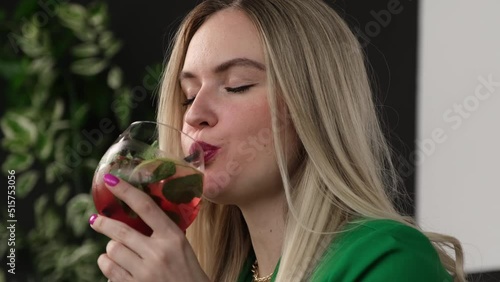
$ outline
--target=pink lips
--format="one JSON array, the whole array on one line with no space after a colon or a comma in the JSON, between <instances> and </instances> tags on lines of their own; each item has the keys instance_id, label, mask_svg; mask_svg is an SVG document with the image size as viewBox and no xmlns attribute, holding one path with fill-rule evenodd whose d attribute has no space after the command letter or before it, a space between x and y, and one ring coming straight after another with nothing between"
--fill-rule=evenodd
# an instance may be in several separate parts
<instances>
[{"instance_id":1,"label":"pink lips","mask_svg":"<svg viewBox=\"0 0 500 282\"><path fill-rule=\"evenodd\" d=\"M204 153L204 163L206 164L215 157L215 156L220 148L220 147L206 143L202 141L196 141L196 144L200 146L202 149ZM193 146L196 146L193 143L192 149L194 149Z\"/></svg>"}]
</instances>

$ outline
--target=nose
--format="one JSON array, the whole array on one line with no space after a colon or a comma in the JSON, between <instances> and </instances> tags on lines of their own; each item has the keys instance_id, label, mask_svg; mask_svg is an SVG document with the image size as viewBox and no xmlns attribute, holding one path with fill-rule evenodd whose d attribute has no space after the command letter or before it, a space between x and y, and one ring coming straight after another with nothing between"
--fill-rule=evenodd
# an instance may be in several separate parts
<instances>
[{"instance_id":1,"label":"nose","mask_svg":"<svg viewBox=\"0 0 500 282\"><path fill-rule=\"evenodd\" d=\"M196 129L201 129L205 127L214 127L218 120L215 109L214 101L209 89L201 88L197 94L194 101L188 108L185 113L184 118L184 122Z\"/></svg>"}]
</instances>

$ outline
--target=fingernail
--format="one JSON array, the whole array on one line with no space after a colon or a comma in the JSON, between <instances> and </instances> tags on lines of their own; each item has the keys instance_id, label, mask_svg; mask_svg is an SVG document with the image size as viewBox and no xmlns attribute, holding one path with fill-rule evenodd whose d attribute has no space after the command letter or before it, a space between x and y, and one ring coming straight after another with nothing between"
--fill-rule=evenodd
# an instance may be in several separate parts
<instances>
[{"instance_id":1,"label":"fingernail","mask_svg":"<svg viewBox=\"0 0 500 282\"><path fill-rule=\"evenodd\" d=\"M104 178L104 182L110 186L114 186L118 184L120 180L115 176L111 174L107 173L109 174L105 174Z\"/></svg>"},{"instance_id":2,"label":"fingernail","mask_svg":"<svg viewBox=\"0 0 500 282\"><path fill-rule=\"evenodd\" d=\"M92 225L97 218L99 216L96 214L92 214L89 219L89 224Z\"/></svg>"}]
</instances>

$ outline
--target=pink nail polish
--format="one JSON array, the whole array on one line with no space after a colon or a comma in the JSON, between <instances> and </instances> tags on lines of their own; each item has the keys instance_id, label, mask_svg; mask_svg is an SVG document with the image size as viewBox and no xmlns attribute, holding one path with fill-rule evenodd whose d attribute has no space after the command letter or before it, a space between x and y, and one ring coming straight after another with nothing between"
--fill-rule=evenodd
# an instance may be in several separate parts
<instances>
[{"instance_id":1,"label":"pink nail polish","mask_svg":"<svg viewBox=\"0 0 500 282\"><path fill-rule=\"evenodd\" d=\"M110 186L114 186L118 184L120 180L115 176L111 174L105 174L104 177L104 182Z\"/></svg>"},{"instance_id":2,"label":"pink nail polish","mask_svg":"<svg viewBox=\"0 0 500 282\"><path fill-rule=\"evenodd\" d=\"M89 219L89 224L92 225L97 218L99 216L96 214L92 214Z\"/></svg>"}]
</instances>

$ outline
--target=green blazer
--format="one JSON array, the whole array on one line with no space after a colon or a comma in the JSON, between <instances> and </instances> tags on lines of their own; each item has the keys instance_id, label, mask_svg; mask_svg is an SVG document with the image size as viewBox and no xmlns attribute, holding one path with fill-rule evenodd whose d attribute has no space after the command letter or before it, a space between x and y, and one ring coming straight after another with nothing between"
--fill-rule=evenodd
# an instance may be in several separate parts
<instances>
[{"instance_id":1,"label":"green blazer","mask_svg":"<svg viewBox=\"0 0 500 282\"><path fill-rule=\"evenodd\" d=\"M348 282L352 281L381 282L450 282L454 280L441 263L437 253L426 236L417 230L392 220L364 219L349 223L345 227L346 232L339 234L329 247L318 264L309 281L314 282ZM255 259L255 255L252 250L241 272L237 282L252 282L251 266ZM275 281L279 266L279 261L271 281ZM291 281L295 281L292 276Z\"/></svg>"}]
</instances>

